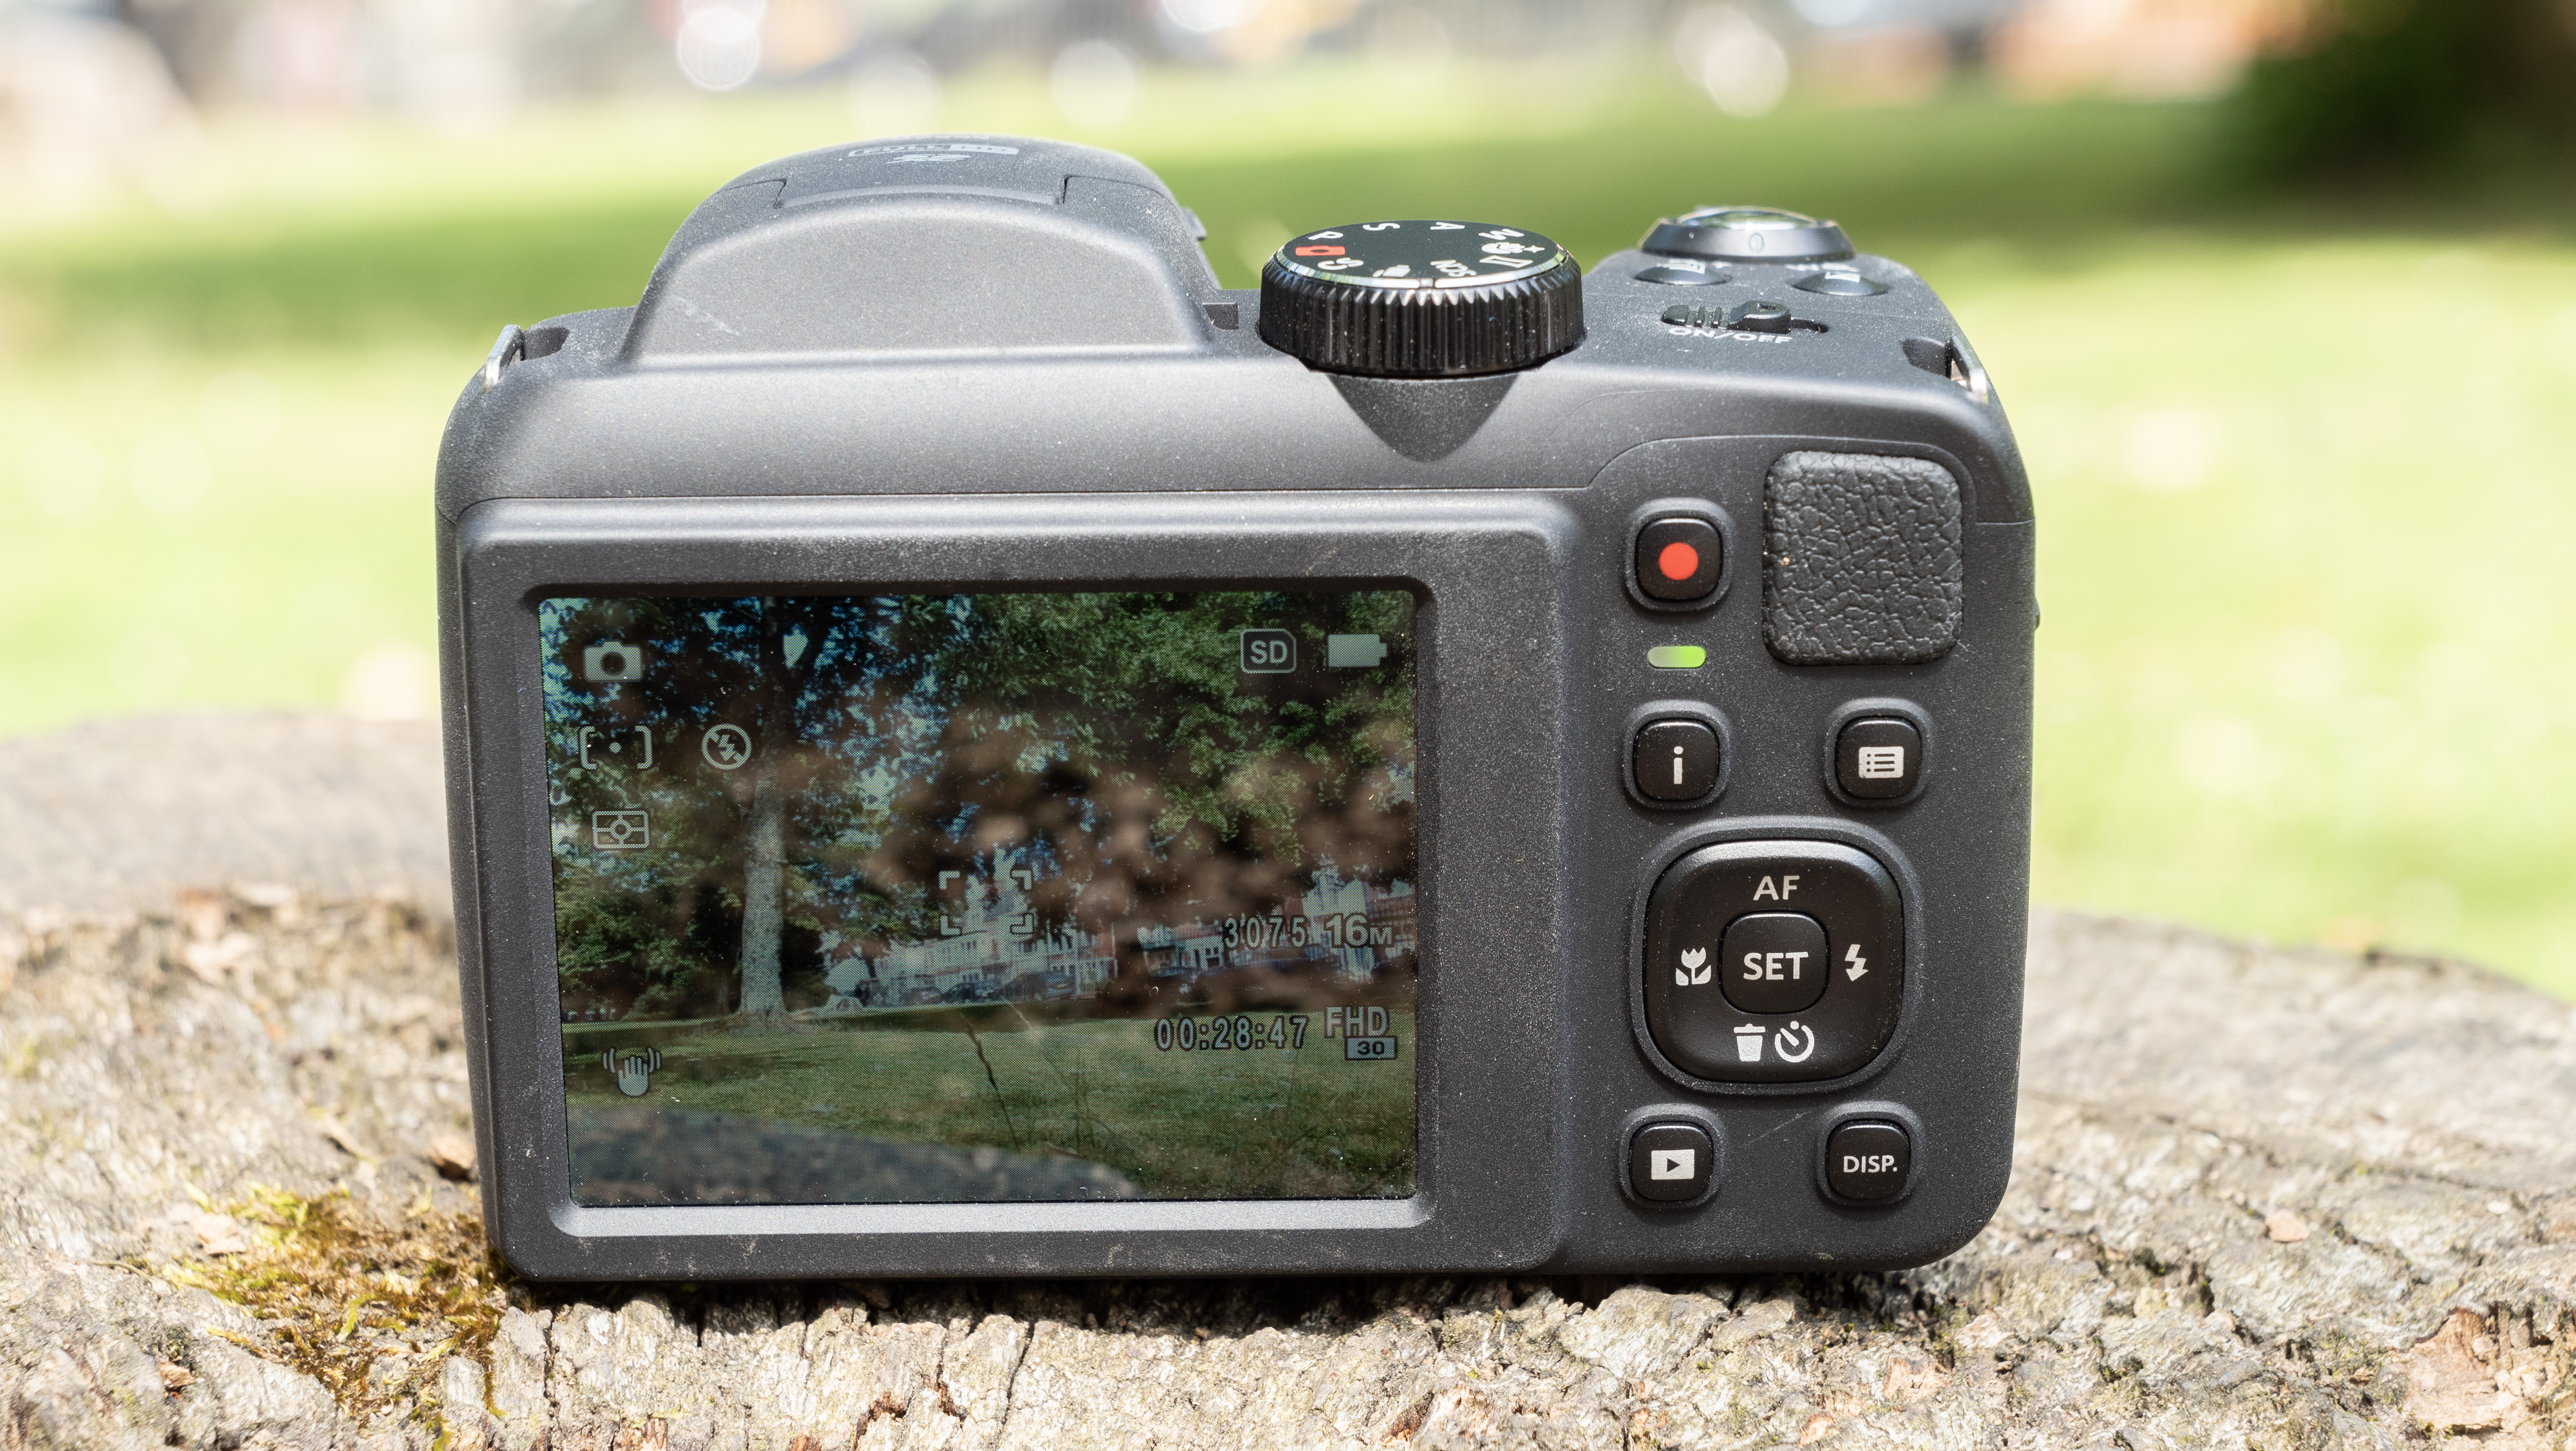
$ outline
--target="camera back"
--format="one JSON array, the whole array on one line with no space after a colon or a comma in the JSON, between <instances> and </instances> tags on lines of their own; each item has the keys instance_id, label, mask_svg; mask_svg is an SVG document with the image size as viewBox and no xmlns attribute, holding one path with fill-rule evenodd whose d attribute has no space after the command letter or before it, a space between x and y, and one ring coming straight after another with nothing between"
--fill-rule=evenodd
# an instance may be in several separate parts
<instances>
[{"instance_id":1,"label":"camera back","mask_svg":"<svg viewBox=\"0 0 2576 1451\"><path fill-rule=\"evenodd\" d=\"M787 157L720 188L675 235L637 305L508 329L450 416L438 473L442 653L458 913L487 1224L508 1259L537 1278L1732 1270L1919 1265L1965 1242L1990 1216L2009 1173L2026 907L2034 525L2012 434L1976 355L1922 279L1809 216L1749 206L1679 210L1588 271L1539 231L1472 218L1391 218L1319 228L1282 243L1254 291L1219 287L1192 214L1132 159L1034 138L972 135L878 141Z\"/></svg>"}]
</instances>

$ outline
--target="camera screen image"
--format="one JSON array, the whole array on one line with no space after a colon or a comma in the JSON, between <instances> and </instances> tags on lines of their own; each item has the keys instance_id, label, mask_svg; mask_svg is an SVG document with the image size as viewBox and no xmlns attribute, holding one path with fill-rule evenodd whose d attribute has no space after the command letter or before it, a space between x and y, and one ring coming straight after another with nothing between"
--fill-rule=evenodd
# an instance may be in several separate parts
<instances>
[{"instance_id":1,"label":"camera screen image","mask_svg":"<svg viewBox=\"0 0 2576 1451\"><path fill-rule=\"evenodd\" d=\"M1417 926L1415 598L1382 589L1339 592L984 593L971 595L557 598L540 603L561 1033L573 1199L584 1206L1406 1197L1414 1192Z\"/></svg>"}]
</instances>

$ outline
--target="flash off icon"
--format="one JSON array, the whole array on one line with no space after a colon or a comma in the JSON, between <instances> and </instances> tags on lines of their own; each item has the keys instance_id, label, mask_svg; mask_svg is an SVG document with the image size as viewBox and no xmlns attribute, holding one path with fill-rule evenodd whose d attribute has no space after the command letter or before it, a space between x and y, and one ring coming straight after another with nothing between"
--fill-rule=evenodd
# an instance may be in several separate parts
<instances>
[{"instance_id":1,"label":"flash off icon","mask_svg":"<svg viewBox=\"0 0 2576 1451\"><path fill-rule=\"evenodd\" d=\"M1296 667L1297 650L1295 637L1288 631L1281 629L1246 629L1239 632L1241 671L1248 674L1291 673Z\"/></svg>"}]
</instances>

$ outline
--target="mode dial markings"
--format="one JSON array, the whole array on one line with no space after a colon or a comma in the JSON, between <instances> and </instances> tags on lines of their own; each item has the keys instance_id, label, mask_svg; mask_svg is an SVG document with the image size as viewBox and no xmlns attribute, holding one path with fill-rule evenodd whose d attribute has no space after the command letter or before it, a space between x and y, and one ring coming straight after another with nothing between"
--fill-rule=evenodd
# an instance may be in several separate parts
<instances>
[{"instance_id":1,"label":"mode dial markings","mask_svg":"<svg viewBox=\"0 0 2576 1451\"><path fill-rule=\"evenodd\" d=\"M1561 248L1548 238L1521 229L1450 221L1388 221L1315 231L1294 239L1280 248L1275 260L1280 267L1303 276L1391 288L1437 288L1466 286L1533 275L1568 261Z\"/></svg>"}]
</instances>

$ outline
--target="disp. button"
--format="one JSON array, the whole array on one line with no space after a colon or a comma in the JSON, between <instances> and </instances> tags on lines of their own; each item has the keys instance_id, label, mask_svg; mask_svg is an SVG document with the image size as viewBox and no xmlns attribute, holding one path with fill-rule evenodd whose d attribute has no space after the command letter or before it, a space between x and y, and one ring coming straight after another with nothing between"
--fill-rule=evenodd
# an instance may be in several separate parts
<instances>
[{"instance_id":1,"label":"disp. button","mask_svg":"<svg viewBox=\"0 0 2576 1451\"><path fill-rule=\"evenodd\" d=\"M1911 1141L1905 1129L1898 1124L1880 1121L1854 1121L1837 1126L1827 1139L1826 1185L1837 1198L1860 1203L1882 1203L1902 1195L1911 1169Z\"/></svg>"}]
</instances>

